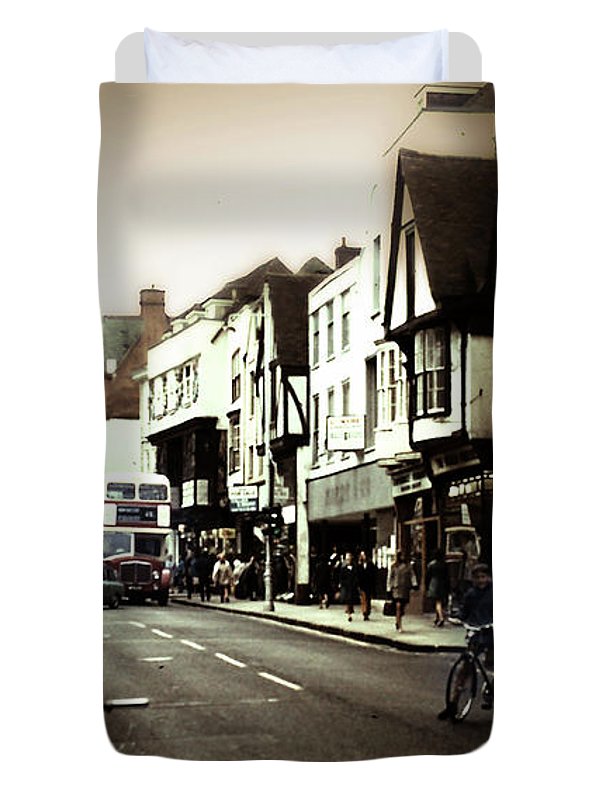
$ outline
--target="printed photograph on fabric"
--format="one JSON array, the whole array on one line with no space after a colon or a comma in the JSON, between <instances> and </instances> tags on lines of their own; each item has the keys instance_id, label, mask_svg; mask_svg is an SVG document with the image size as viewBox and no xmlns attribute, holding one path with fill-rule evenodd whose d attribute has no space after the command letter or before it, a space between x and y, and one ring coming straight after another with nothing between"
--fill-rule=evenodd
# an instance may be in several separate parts
<instances>
[{"instance_id":1,"label":"printed photograph on fabric","mask_svg":"<svg viewBox=\"0 0 610 800\"><path fill-rule=\"evenodd\" d=\"M104 715L108 737L119 753L203 761L232 760L354 761L402 756L470 753L489 740L493 721L492 504L492 361L496 264L497 168L493 86L487 82L410 85L298 85L102 84L98 259L106 415L104 526Z\"/></svg>"}]
</instances>

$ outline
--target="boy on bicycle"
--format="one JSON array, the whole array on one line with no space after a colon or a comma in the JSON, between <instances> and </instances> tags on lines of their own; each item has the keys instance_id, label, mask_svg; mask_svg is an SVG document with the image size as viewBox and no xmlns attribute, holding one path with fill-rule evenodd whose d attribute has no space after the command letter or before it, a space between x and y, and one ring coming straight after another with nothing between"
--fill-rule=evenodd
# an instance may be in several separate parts
<instances>
[{"instance_id":1,"label":"boy on bicycle","mask_svg":"<svg viewBox=\"0 0 610 800\"><path fill-rule=\"evenodd\" d=\"M477 564L472 569L473 586L466 592L459 618L465 624L478 627L493 624L493 592L491 571L487 564ZM477 652L486 651L485 664L493 667L493 628L489 628L478 633L476 641ZM456 683L456 696L449 700L447 705L437 716L438 720L453 718L460 688L459 679Z\"/></svg>"}]
</instances>

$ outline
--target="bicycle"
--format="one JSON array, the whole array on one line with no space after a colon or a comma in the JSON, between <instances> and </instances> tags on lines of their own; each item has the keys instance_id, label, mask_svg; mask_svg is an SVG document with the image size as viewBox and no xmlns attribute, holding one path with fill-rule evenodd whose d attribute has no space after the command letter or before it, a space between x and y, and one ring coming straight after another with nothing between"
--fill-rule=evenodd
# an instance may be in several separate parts
<instances>
[{"instance_id":1,"label":"bicycle","mask_svg":"<svg viewBox=\"0 0 610 800\"><path fill-rule=\"evenodd\" d=\"M466 647L452 666L447 679L446 690L446 702L447 716L454 722L459 722L466 718L472 707L477 693L477 670L482 674L482 708L488 710L493 708L494 684L493 675L487 671L480 657L487 648L488 644L485 640L484 631L493 629L493 624L478 626L473 626L463 623L466 632Z\"/></svg>"}]
</instances>

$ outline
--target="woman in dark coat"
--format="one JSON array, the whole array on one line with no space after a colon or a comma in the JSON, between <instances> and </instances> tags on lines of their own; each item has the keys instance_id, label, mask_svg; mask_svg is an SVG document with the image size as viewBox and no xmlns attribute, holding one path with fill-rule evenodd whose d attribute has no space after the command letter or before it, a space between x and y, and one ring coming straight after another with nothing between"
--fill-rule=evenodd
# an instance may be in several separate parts
<instances>
[{"instance_id":1,"label":"woman in dark coat","mask_svg":"<svg viewBox=\"0 0 610 800\"><path fill-rule=\"evenodd\" d=\"M331 568L328 559L323 555L319 557L316 565L314 579L315 587L315 591L319 600L319 608L329 608L330 598L332 587L332 581Z\"/></svg>"},{"instance_id":2,"label":"woman in dark coat","mask_svg":"<svg viewBox=\"0 0 610 800\"><path fill-rule=\"evenodd\" d=\"M351 622L354 611L354 604L359 602L359 594L356 567L353 562L353 557L352 553L347 553L345 563L342 567L340 573L340 580L339 584L341 601L345 606L349 622Z\"/></svg>"},{"instance_id":3,"label":"woman in dark coat","mask_svg":"<svg viewBox=\"0 0 610 800\"><path fill-rule=\"evenodd\" d=\"M445 619L445 610L448 598L449 584L449 577L448 568L442 551L439 550L434 553L432 562L431 560L427 567L426 579L427 597L435 601L435 618L434 625L440 627L444 625Z\"/></svg>"},{"instance_id":4,"label":"woman in dark coat","mask_svg":"<svg viewBox=\"0 0 610 800\"><path fill-rule=\"evenodd\" d=\"M375 590L376 578L376 567L374 563L369 560L365 551L361 551L359 557L357 568L357 574L358 586L360 594L361 608L365 622L369 619L371 611L371 601Z\"/></svg>"}]
</instances>

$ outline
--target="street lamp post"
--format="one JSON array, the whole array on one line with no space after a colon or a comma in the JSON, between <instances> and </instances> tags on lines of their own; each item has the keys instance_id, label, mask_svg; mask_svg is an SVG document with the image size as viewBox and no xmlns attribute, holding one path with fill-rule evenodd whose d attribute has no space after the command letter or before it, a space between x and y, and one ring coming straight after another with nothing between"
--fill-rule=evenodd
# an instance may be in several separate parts
<instances>
[{"instance_id":1,"label":"street lamp post","mask_svg":"<svg viewBox=\"0 0 610 800\"><path fill-rule=\"evenodd\" d=\"M267 522L263 531L265 543L265 564L264 573L265 599L264 609L268 611L274 611L273 589L272 580L271 545L272 531L271 527Z\"/></svg>"},{"instance_id":2,"label":"street lamp post","mask_svg":"<svg viewBox=\"0 0 610 800\"><path fill-rule=\"evenodd\" d=\"M261 527L263 531L265 542L265 566L264 573L265 599L265 610L274 611L272 568L272 539L274 535L279 535L282 523L282 514L280 506L268 507L263 509L263 517L261 521Z\"/></svg>"}]
</instances>

